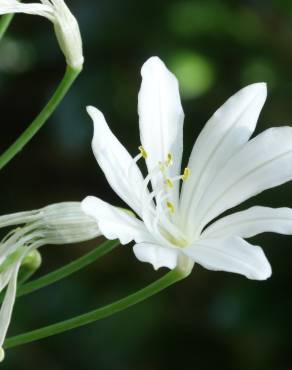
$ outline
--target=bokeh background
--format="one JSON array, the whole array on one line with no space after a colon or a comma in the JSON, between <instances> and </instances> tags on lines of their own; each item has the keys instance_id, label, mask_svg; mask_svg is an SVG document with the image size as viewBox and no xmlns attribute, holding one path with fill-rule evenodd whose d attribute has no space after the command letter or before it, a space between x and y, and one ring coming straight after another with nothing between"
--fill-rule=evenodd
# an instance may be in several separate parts
<instances>
[{"instance_id":1,"label":"bokeh background","mask_svg":"<svg viewBox=\"0 0 292 370\"><path fill-rule=\"evenodd\" d=\"M269 96L259 121L257 133L273 125L292 124L292 2L288 0L215 1L143 0L67 0L80 23L84 45L85 62L84 70L56 112L34 140L1 173L1 213L38 208L53 202L79 200L89 194L94 194L118 205L122 205L107 184L91 153L92 124L85 111L86 104L96 105L104 112L113 130L134 156L138 148L137 94L140 82L140 67L149 56L159 55L179 79L185 115L185 162L197 135L210 115L233 93L246 84L263 80L268 83ZM212 369L239 370L290 370L292 366L291 352L292 306L291 282L292 237L266 234L251 241L263 245L273 267L273 277L265 282L255 282L236 275L207 271L197 265L189 278L147 301L115 316L85 327L8 351L2 369L78 370L83 369L116 370ZM0 44L1 152L7 147L38 113L54 90L64 71L63 55L59 51L51 25L39 17L17 15L5 37ZM129 245L119 248L84 270L52 286L17 300L9 335L29 330L85 312L133 292L159 277L164 271L155 272L150 265L137 262ZM49 246L42 249L44 263L38 274L46 273L83 254L99 242L94 242L71 246ZM274 206L292 206L292 183L269 191L245 203L244 208L256 204Z\"/></svg>"}]
</instances>

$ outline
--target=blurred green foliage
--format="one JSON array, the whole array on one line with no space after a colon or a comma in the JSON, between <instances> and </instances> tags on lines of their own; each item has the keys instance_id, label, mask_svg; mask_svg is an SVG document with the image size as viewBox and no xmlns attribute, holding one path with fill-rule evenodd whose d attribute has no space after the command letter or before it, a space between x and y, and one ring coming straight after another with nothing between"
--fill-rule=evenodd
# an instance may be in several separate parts
<instances>
[{"instance_id":1,"label":"blurred green foliage","mask_svg":"<svg viewBox=\"0 0 292 370\"><path fill-rule=\"evenodd\" d=\"M246 84L263 80L268 83L269 95L256 132L271 126L292 123L292 2L288 0L249 0L245 1L217 0L186 1L174 0L146 1L122 0L67 0L79 21L83 37L86 62L83 73L47 125L31 143L1 174L1 213L37 208L53 202L81 199L89 193L122 206L107 184L91 153L92 125L84 110L86 105L93 104L102 110L114 131L134 156L139 145L136 107L141 65L150 56L159 55L179 77L185 113L185 162L197 136L207 119L230 95ZM263 245L274 269L273 277L266 282L254 282L235 275L211 272L196 266L190 278L148 301L118 315L84 328L8 351L3 369L77 370L81 369L120 370L220 369L229 370L288 370L292 368L290 335L292 327L290 316L292 301L290 293L292 250L292 237L267 234L253 239L256 244ZM4 150L41 109L60 79L64 69L64 61L49 23L36 17L17 15L6 37L0 44L0 70L1 124L0 149ZM128 294L155 279L164 271L154 272L149 265L138 262L134 257L130 246L123 246L82 272L46 289L17 301L10 333L14 334L76 315ZM94 242L85 245L43 248L43 266L40 273L44 273L80 255L93 246ZM247 202L242 208L255 204L274 206L292 206L292 183L273 189Z\"/></svg>"}]
</instances>

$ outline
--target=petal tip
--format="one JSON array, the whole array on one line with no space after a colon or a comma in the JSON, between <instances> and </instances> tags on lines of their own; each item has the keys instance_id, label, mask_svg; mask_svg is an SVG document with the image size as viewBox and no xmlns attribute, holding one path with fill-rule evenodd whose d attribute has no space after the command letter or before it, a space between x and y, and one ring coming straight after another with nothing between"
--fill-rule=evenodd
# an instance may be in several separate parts
<instances>
[{"instance_id":1,"label":"petal tip","mask_svg":"<svg viewBox=\"0 0 292 370\"><path fill-rule=\"evenodd\" d=\"M84 213L90 216L92 215L92 213L93 201L94 203L96 198L93 196L88 196L82 200L81 203L81 208Z\"/></svg>"},{"instance_id":2,"label":"petal tip","mask_svg":"<svg viewBox=\"0 0 292 370\"><path fill-rule=\"evenodd\" d=\"M264 253L264 252L261 247L254 246L252 247L257 248L260 263L258 263L258 265L256 269L254 270L253 274L250 274L253 276L248 276L248 278L255 280L263 281L266 280L271 277L272 273L272 269L270 264Z\"/></svg>"},{"instance_id":3,"label":"petal tip","mask_svg":"<svg viewBox=\"0 0 292 370\"><path fill-rule=\"evenodd\" d=\"M93 106L87 106L86 108L87 112L92 120L93 122L94 129L94 133L92 143L92 147L95 154L97 153L97 147L100 145L104 145L106 141L106 139L105 138L109 130L109 129L104 116L102 112L95 107Z\"/></svg>"},{"instance_id":4,"label":"petal tip","mask_svg":"<svg viewBox=\"0 0 292 370\"><path fill-rule=\"evenodd\" d=\"M104 116L102 112L95 107L90 105L86 107L86 110L87 112L93 120L96 119L104 119Z\"/></svg>"},{"instance_id":5,"label":"petal tip","mask_svg":"<svg viewBox=\"0 0 292 370\"><path fill-rule=\"evenodd\" d=\"M254 83L247 86L245 87L248 89L256 95L261 94L266 97L267 93L267 83L265 82L257 82L259 83Z\"/></svg>"},{"instance_id":6,"label":"petal tip","mask_svg":"<svg viewBox=\"0 0 292 370\"><path fill-rule=\"evenodd\" d=\"M259 274L256 278L257 280L262 281L266 280L270 278L272 274L272 269L270 264L268 262L265 267Z\"/></svg>"},{"instance_id":7,"label":"petal tip","mask_svg":"<svg viewBox=\"0 0 292 370\"><path fill-rule=\"evenodd\" d=\"M261 82L254 84L258 86L256 87L264 93L267 94L267 83L265 82Z\"/></svg>"},{"instance_id":8,"label":"petal tip","mask_svg":"<svg viewBox=\"0 0 292 370\"><path fill-rule=\"evenodd\" d=\"M143 77L146 72L151 71L154 69L161 68L166 68L166 67L163 61L157 56L152 56L144 63L141 69L141 74Z\"/></svg>"}]
</instances>

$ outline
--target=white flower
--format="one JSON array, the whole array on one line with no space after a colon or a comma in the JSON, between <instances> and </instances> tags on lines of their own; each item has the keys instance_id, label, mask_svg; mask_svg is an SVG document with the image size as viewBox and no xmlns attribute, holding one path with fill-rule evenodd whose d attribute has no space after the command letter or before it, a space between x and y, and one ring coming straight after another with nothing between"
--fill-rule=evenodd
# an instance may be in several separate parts
<instances>
[{"instance_id":1,"label":"white flower","mask_svg":"<svg viewBox=\"0 0 292 370\"><path fill-rule=\"evenodd\" d=\"M26 224L22 227L19 227L8 234L0 244L0 292L7 288L0 312L0 363L4 358L4 352L2 346L4 342L10 321L16 296L17 281L19 270L22 265L30 264L34 270L38 268L41 261L37 249L46 244L64 244L80 242L92 239L100 235L100 233L95 221L84 213L79 202L65 202L63 203L53 204L38 210L17 213L0 217L0 227L6 227L21 224Z\"/></svg>"},{"instance_id":2,"label":"white flower","mask_svg":"<svg viewBox=\"0 0 292 370\"><path fill-rule=\"evenodd\" d=\"M41 0L41 3L22 3L17 0L0 0L0 14L19 13L23 13L42 16L50 20L54 26L57 39L61 49L65 56L68 65L75 69L81 69L84 61L82 49L82 41L78 24L76 20L63 0Z\"/></svg>"},{"instance_id":3,"label":"white flower","mask_svg":"<svg viewBox=\"0 0 292 370\"><path fill-rule=\"evenodd\" d=\"M180 176L183 145L183 122L184 116L180 100L177 80L158 57L152 57L142 66L142 79L138 107L140 122L141 153L133 159L127 151L110 130L102 114L96 108L88 107L88 111L94 122L93 150L98 163L112 188L136 214L137 218L95 197L87 197L82 203L83 210L96 219L102 234L109 239L119 238L122 244L135 240L134 252L139 261L150 262L156 269L163 266L172 269L180 265L181 260L196 262L209 269L226 271L241 274L251 279L263 280L271 276L271 267L261 248L243 240L258 234L269 231L285 234L292 234L292 209L282 208L253 207L241 212L237 212L210 223L224 212L265 190L282 184L292 179L292 127L271 128L249 140L254 131L260 112L266 98L266 84L260 83L247 86L233 96L211 117L195 142L187 167ZM137 161L145 157L149 175L144 179L137 165ZM184 181L180 192L180 180Z\"/></svg>"}]
</instances>

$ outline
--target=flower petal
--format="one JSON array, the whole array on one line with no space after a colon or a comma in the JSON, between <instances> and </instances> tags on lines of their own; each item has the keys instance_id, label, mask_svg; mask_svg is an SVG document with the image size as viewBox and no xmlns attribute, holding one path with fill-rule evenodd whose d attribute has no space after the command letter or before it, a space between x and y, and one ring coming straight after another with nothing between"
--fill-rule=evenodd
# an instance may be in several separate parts
<instances>
[{"instance_id":1,"label":"flower petal","mask_svg":"<svg viewBox=\"0 0 292 370\"><path fill-rule=\"evenodd\" d=\"M271 267L263 251L260 247L252 245L241 238L237 237L232 237L228 238L216 239L218 238L199 240L195 245L185 248L183 251L185 254L204 267L211 270L237 273L245 276L250 279L259 280L265 280L271 276Z\"/></svg>"},{"instance_id":2,"label":"flower petal","mask_svg":"<svg viewBox=\"0 0 292 370\"><path fill-rule=\"evenodd\" d=\"M178 83L176 77L168 70L163 62L157 57L152 57L146 61L141 70L142 82L138 100L138 105L140 132L141 142L148 155L146 160L149 173L161 162L166 161L168 154L171 153L173 157L173 164L169 169L169 177L178 175L180 171L183 146L183 125L184 115L180 99ZM174 195L175 200L178 196L178 184L175 184ZM153 179L152 184L153 188L157 190L158 182ZM160 180L158 176L156 180Z\"/></svg>"},{"instance_id":3,"label":"flower petal","mask_svg":"<svg viewBox=\"0 0 292 370\"><path fill-rule=\"evenodd\" d=\"M196 217L197 225L194 231L198 234L207 223L223 212L241 203L247 199L265 190L282 184L292 179L292 127L280 127L268 129L250 141L238 152L230 159L212 182L205 192L201 200L198 204Z\"/></svg>"},{"instance_id":4,"label":"flower petal","mask_svg":"<svg viewBox=\"0 0 292 370\"><path fill-rule=\"evenodd\" d=\"M266 98L267 92L265 83L257 83L248 86L242 89L226 101L214 114L207 123L200 134L193 148L189 161L188 167L190 168L191 176L183 185L182 189L180 218L184 224L189 221L189 227L193 227L192 222L197 212L196 209L198 202L205 190L206 186L210 184L217 172L223 167L227 160L235 154L248 140L254 131L259 115Z\"/></svg>"},{"instance_id":5,"label":"flower petal","mask_svg":"<svg viewBox=\"0 0 292 370\"><path fill-rule=\"evenodd\" d=\"M244 238L249 238L261 233L268 232L273 232L288 235L292 235L292 208L282 208L272 209L274 208L255 206L257 207L252 207L244 211L235 213L220 219L209 226L201 235L202 238L218 238L227 237L232 235Z\"/></svg>"},{"instance_id":6,"label":"flower petal","mask_svg":"<svg viewBox=\"0 0 292 370\"><path fill-rule=\"evenodd\" d=\"M11 277L13 270L12 268L9 268L0 273L0 292L4 291L3 290L7 285ZM1 262L2 264L2 261Z\"/></svg>"},{"instance_id":7,"label":"flower petal","mask_svg":"<svg viewBox=\"0 0 292 370\"><path fill-rule=\"evenodd\" d=\"M141 215L141 198L143 197L146 190L143 184L143 177L138 167L128 152L111 131L106 122L102 113L94 107L88 106L87 110L94 123L94 135L92 143L93 152L99 165L103 171L108 181L112 188L137 214Z\"/></svg>"},{"instance_id":8,"label":"flower petal","mask_svg":"<svg viewBox=\"0 0 292 370\"><path fill-rule=\"evenodd\" d=\"M53 8L52 6L45 4L33 3L27 4L29 3L20 3L19 1L13 0L0 0L0 15L14 13L22 13L34 15L39 15L47 18L51 21L54 22L55 18Z\"/></svg>"},{"instance_id":9,"label":"flower petal","mask_svg":"<svg viewBox=\"0 0 292 370\"><path fill-rule=\"evenodd\" d=\"M1 349L5 339L5 338L11 319L12 312L16 296L17 280L18 273L20 265L20 260L15 266L12 273L5 295L4 300L1 307L0 314L0 347Z\"/></svg>"},{"instance_id":10,"label":"flower petal","mask_svg":"<svg viewBox=\"0 0 292 370\"><path fill-rule=\"evenodd\" d=\"M101 232L106 238L111 240L115 239L119 239L122 244L126 244L134 240L137 242L152 241L153 239L145 227L143 222L138 219L127 210L112 206L98 198L92 196L88 196L82 201L81 206L84 212L95 219Z\"/></svg>"},{"instance_id":11,"label":"flower petal","mask_svg":"<svg viewBox=\"0 0 292 370\"><path fill-rule=\"evenodd\" d=\"M174 269L177 265L178 255L179 251L174 248L167 248L156 244L146 243L139 243L134 246L133 249L135 255L139 261L143 262L147 262L152 264L155 270L156 270L162 267L166 267L170 269Z\"/></svg>"}]
</instances>

